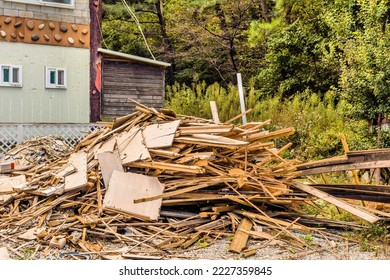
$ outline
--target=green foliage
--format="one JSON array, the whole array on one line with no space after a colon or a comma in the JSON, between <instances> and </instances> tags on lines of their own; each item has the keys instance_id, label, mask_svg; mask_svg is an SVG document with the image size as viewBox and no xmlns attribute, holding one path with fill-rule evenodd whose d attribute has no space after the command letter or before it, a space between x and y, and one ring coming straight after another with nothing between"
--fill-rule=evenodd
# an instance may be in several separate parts
<instances>
[{"instance_id":1,"label":"green foliage","mask_svg":"<svg viewBox=\"0 0 390 280\"><path fill-rule=\"evenodd\" d=\"M363 118L368 120L376 118L379 113L390 114L390 107L388 103L390 96L390 57L387 52L390 46L390 32L387 26L387 22L389 14L389 0L381 1L357 0L355 1L336 1L337 5L331 6L324 16L324 20L328 22L333 32L333 37L328 40L334 40L343 51L343 55L340 60L341 64L340 83L341 96L352 105L350 113L359 118Z\"/></svg>"},{"instance_id":2,"label":"green foliage","mask_svg":"<svg viewBox=\"0 0 390 280\"><path fill-rule=\"evenodd\" d=\"M280 146L292 141L293 147L289 153L283 156L297 158L303 160L326 158L344 153L338 136L340 132L344 133L351 148L355 150L373 148L375 147L375 137L368 133L368 125L366 121L350 119L345 116L349 107L343 102L336 102L337 94L333 91L327 92L322 100L318 94L307 91L285 100L278 96L261 98L261 93L254 88L254 82L246 90L246 107L254 109L248 116L248 121L263 121L269 119L273 120L268 130L275 130L288 127L296 128L296 133L287 139L277 139L276 144ZM176 84L167 87L167 99L166 106L180 114L191 115L212 119L209 101L216 101L219 117L222 122L240 114L240 108L238 92L235 86L231 85L225 88L216 83L209 86L204 83L195 83L190 86Z\"/></svg>"},{"instance_id":3,"label":"green foliage","mask_svg":"<svg viewBox=\"0 0 390 280\"><path fill-rule=\"evenodd\" d=\"M312 235L311 234L307 234L305 235L304 235L300 237L306 244L306 246L310 247L309 248L313 245L314 239Z\"/></svg>"},{"instance_id":4,"label":"green foliage","mask_svg":"<svg viewBox=\"0 0 390 280\"><path fill-rule=\"evenodd\" d=\"M382 223L383 224L373 224L366 228L365 228L359 232L356 233L356 235L360 241L360 249L363 251L375 251L377 254L380 247L381 246L387 246L388 242L387 238L388 230L386 225Z\"/></svg>"}]
</instances>

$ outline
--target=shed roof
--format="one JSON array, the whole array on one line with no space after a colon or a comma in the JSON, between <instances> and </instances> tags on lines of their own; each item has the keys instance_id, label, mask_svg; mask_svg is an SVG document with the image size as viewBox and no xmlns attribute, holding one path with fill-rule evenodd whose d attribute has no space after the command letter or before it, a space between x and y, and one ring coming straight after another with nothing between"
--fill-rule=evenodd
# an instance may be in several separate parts
<instances>
[{"instance_id":1,"label":"shed roof","mask_svg":"<svg viewBox=\"0 0 390 280\"><path fill-rule=\"evenodd\" d=\"M135 62L147 64L156 66L161 67L168 67L172 65L169 63L164 62L133 55L123 53L109 50L103 48L99 48L98 51L104 55L108 55L106 56L109 57L119 58Z\"/></svg>"}]
</instances>

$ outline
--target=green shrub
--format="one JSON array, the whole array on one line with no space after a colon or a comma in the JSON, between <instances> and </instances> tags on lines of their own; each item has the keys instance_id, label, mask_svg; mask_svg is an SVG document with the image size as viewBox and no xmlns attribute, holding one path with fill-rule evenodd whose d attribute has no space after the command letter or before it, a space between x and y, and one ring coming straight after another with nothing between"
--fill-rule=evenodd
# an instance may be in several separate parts
<instances>
[{"instance_id":1,"label":"green shrub","mask_svg":"<svg viewBox=\"0 0 390 280\"><path fill-rule=\"evenodd\" d=\"M327 158L345 153L338 137L341 132L346 136L351 151L376 148L376 134L369 134L369 126L366 121L347 118L347 113L350 109L350 105L343 101L339 101L337 91L329 91L324 96L308 91L296 94L288 99L283 99L279 96L268 97L263 95L254 88L251 80L250 84L246 90L246 108L253 108L252 112L248 114L248 120L257 122L271 119L271 124L266 128L272 131L293 126L297 132L292 136L275 140L276 145L280 147L290 142L294 143L292 148L282 156L298 158L303 161ZM237 87L230 84L227 88L222 87L217 83L208 86L203 82L189 86L177 84L167 87L167 97L166 106L180 114L191 115L211 119L210 101L215 100L216 102L221 123L241 113ZM240 123L241 118L235 122Z\"/></svg>"}]
</instances>

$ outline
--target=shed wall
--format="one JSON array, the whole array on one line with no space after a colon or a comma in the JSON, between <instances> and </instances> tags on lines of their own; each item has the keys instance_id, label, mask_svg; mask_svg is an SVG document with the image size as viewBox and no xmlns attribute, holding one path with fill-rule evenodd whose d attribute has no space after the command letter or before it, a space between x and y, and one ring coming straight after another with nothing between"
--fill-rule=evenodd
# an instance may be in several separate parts
<instances>
[{"instance_id":1,"label":"shed wall","mask_svg":"<svg viewBox=\"0 0 390 280\"><path fill-rule=\"evenodd\" d=\"M135 104L128 100L132 98L149 107L153 107L159 109L163 107L165 90L164 73L164 68L157 67L149 65L131 62L103 59L103 86L102 113L104 117L119 117L134 112Z\"/></svg>"}]
</instances>

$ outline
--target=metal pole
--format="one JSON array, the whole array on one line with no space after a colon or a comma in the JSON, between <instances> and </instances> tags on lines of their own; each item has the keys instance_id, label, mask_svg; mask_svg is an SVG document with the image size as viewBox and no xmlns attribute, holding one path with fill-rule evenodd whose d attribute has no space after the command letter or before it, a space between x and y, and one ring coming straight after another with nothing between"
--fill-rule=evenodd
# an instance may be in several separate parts
<instances>
[{"instance_id":1,"label":"metal pole","mask_svg":"<svg viewBox=\"0 0 390 280\"><path fill-rule=\"evenodd\" d=\"M237 73L237 82L239 94L241 109L241 113L244 113L246 111L245 106L244 96L242 83L241 74L242 73ZM246 124L247 122L246 114L243 114L242 119L243 124Z\"/></svg>"}]
</instances>

